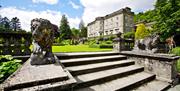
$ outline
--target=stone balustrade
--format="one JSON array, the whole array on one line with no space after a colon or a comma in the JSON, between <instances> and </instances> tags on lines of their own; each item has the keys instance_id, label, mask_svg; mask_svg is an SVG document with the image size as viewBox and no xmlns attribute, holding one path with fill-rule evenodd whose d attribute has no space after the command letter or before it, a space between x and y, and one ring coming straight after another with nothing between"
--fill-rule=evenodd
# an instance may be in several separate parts
<instances>
[{"instance_id":1,"label":"stone balustrade","mask_svg":"<svg viewBox=\"0 0 180 91\"><path fill-rule=\"evenodd\" d=\"M178 82L178 73L176 63L177 65L177 61L180 57L178 56L172 55L174 54L168 54L156 53L152 54L154 53L148 53L144 51L123 51L119 54L125 55L130 59L135 60L135 64L138 65L143 66L145 71L149 73L155 74L157 79L160 80L168 82L172 84L172 85L176 85Z\"/></svg>"},{"instance_id":2,"label":"stone balustrade","mask_svg":"<svg viewBox=\"0 0 180 91\"><path fill-rule=\"evenodd\" d=\"M32 41L31 40L31 35L32 37L31 33L24 33L26 32L22 33L24 32L19 33L15 32L0 32L0 55L13 55L17 56L22 55L30 55L31 52L30 47Z\"/></svg>"}]
</instances>

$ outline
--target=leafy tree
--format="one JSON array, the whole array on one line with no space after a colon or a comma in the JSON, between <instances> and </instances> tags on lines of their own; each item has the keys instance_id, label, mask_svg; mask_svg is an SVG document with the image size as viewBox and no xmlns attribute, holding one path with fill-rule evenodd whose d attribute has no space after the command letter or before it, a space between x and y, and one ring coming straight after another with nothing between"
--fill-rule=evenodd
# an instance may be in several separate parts
<instances>
[{"instance_id":1,"label":"leafy tree","mask_svg":"<svg viewBox=\"0 0 180 91\"><path fill-rule=\"evenodd\" d=\"M77 29L73 28L71 29L72 33L72 42L73 44L77 44L79 39L80 33L81 32Z\"/></svg>"},{"instance_id":2,"label":"leafy tree","mask_svg":"<svg viewBox=\"0 0 180 91\"><path fill-rule=\"evenodd\" d=\"M157 0L155 7L155 9L157 13L157 17L155 26L155 30L159 31L159 33L160 31L162 35L161 36L164 41L167 37L168 37L176 33L179 33L180 31L180 1L178 0Z\"/></svg>"},{"instance_id":3,"label":"leafy tree","mask_svg":"<svg viewBox=\"0 0 180 91\"><path fill-rule=\"evenodd\" d=\"M21 28L21 24L19 18L15 17L13 18L12 18L10 22L11 28L15 31L22 29Z\"/></svg>"},{"instance_id":4,"label":"leafy tree","mask_svg":"<svg viewBox=\"0 0 180 91\"><path fill-rule=\"evenodd\" d=\"M80 30L84 27L85 27L84 21L82 19L79 24L79 28Z\"/></svg>"},{"instance_id":5,"label":"leafy tree","mask_svg":"<svg viewBox=\"0 0 180 91\"><path fill-rule=\"evenodd\" d=\"M142 39L149 35L149 33L147 29L146 29L144 24L140 23L142 24L138 24L135 34L135 39Z\"/></svg>"},{"instance_id":6,"label":"leafy tree","mask_svg":"<svg viewBox=\"0 0 180 91\"><path fill-rule=\"evenodd\" d=\"M83 27L81 30L81 37L87 37L87 27Z\"/></svg>"},{"instance_id":7,"label":"leafy tree","mask_svg":"<svg viewBox=\"0 0 180 91\"><path fill-rule=\"evenodd\" d=\"M79 25L79 28L81 32L80 38L81 37L87 37L87 28L86 28L84 23L82 19Z\"/></svg>"},{"instance_id":8,"label":"leafy tree","mask_svg":"<svg viewBox=\"0 0 180 91\"><path fill-rule=\"evenodd\" d=\"M156 11L154 10L149 10L143 13L144 12L141 12L139 13L134 16L134 21L135 23L142 22L152 22L156 20L157 16Z\"/></svg>"},{"instance_id":9,"label":"leafy tree","mask_svg":"<svg viewBox=\"0 0 180 91\"><path fill-rule=\"evenodd\" d=\"M65 39L71 39L72 33L70 28L69 23L65 15L63 15L60 22L60 32L62 36L63 34L62 38Z\"/></svg>"},{"instance_id":10,"label":"leafy tree","mask_svg":"<svg viewBox=\"0 0 180 91\"><path fill-rule=\"evenodd\" d=\"M10 20L6 17L5 17L1 19L0 23L2 24L3 28L8 29L10 28Z\"/></svg>"}]
</instances>

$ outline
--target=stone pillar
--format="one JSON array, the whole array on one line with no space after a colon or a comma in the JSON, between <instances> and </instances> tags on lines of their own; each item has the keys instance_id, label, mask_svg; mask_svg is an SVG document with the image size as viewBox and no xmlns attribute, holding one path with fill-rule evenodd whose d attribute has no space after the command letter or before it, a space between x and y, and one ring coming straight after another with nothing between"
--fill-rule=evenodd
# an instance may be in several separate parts
<instances>
[{"instance_id":1,"label":"stone pillar","mask_svg":"<svg viewBox=\"0 0 180 91\"><path fill-rule=\"evenodd\" d=\"M117 38L113 39L113 51L118 52L120 52L124 50L125 48L124 42L125 42L123 38L121 38L121 33L118 33L117 36Z\"/></svg>"}]
</instances>

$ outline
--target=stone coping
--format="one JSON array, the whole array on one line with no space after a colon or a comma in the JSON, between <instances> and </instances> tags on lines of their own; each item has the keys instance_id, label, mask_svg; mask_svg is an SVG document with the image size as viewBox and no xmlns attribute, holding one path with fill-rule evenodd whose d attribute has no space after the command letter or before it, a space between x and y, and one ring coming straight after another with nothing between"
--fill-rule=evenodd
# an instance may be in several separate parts
<instances>
[{"instance_id":1,"label":"stone coping","mask_svg":"<svg viewBox=\"0 0 180 91\"><path fill-rule=\"evenodd\" d=\"M173 54L169 54L157 53L150 53L143 51L121 51L120 54L135 57L133 56L139 57L143 57L155 59L166 61L172 61L176 60L180 58L180 56L177 56Z\"/></svg>"},{"instance_id":2,"label":"stone coping","mask_svg":"<svg viewBox=\"0 0 180 91\"><path fill-rule=\"evenodd\" d=\"M21 68L20 68L14 73L4 82L2 86L3 86L4 89L10 89L8 90L19 89L29 87L37 85L40 85L50 83L57 82L65 80L69 79L68 78L68 76L60 64L50 64L46 65L34 66L30 65L30 60L27 60Z\"/></svg>"}]
</instances>

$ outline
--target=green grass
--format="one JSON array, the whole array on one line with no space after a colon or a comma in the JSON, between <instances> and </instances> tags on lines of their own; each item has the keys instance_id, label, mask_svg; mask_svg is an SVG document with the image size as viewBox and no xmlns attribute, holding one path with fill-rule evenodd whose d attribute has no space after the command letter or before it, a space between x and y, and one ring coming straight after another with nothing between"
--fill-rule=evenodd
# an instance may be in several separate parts
<instances>
[{"instance_id":1,"label":"green grass","mask_svg":"<svg viewBox=\"0 0 180 91\"><path fill-rule=\"evenodd\" d=\"M175 47L177 48L173 48L171 52L172 53L177 55L180 56L180 47ZM177 62L177 69L179 73L180 71L180 58Z\"/></svg>"},{"instance_id":2,"label":"green grass","mask_svg":"<svg viewBox=\"0 0 180 91\"><path fill-rule=\"evenodd\" d=\"M93 52L106 51L112 51L112 48L106 48L102 49L98 48L89 48L89 45L67 45L65 46L53 46L52 49L53 52Z\"/></svg>"}]
</instances>

